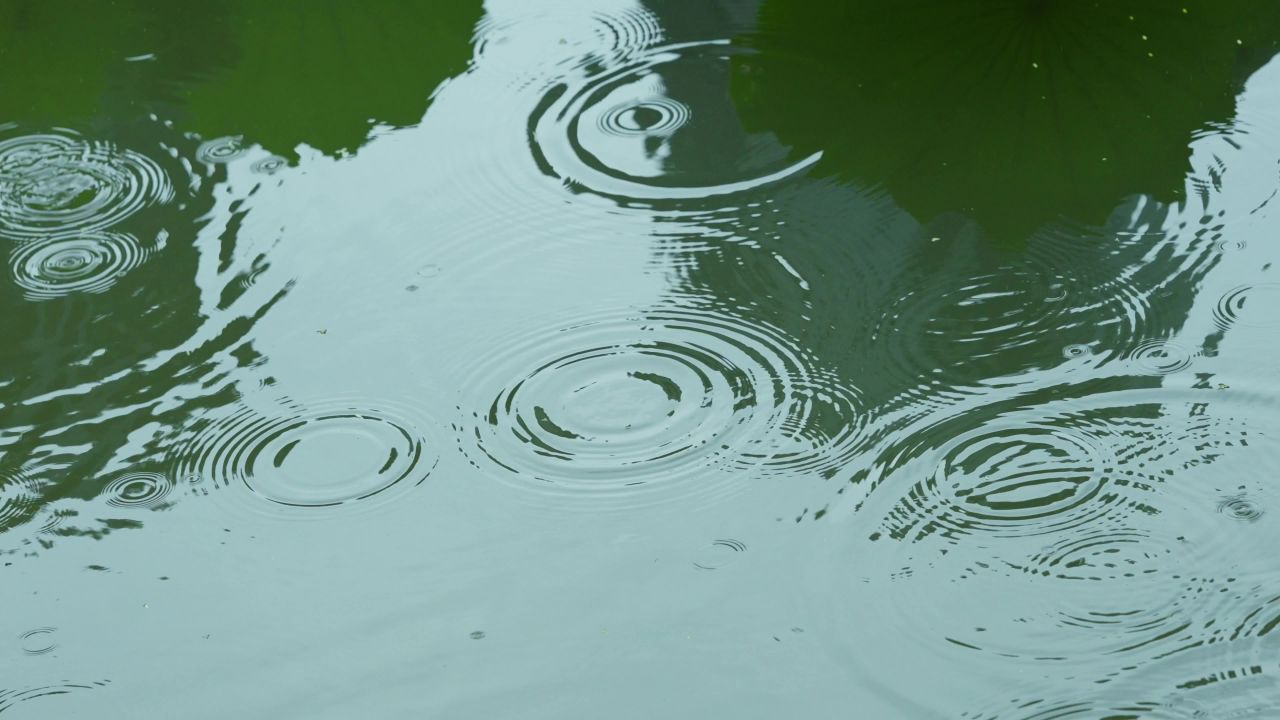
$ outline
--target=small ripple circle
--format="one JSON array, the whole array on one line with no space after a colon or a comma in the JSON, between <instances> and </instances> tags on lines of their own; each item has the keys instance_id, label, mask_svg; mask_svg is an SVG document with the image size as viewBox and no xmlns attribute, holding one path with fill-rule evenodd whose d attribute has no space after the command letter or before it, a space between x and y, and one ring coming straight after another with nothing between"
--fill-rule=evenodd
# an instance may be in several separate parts
<instances>
[{"instance_id":1,"label":"small ripple circle","mask_svg":"<svg viewBox=\"0 0 1280 720\"><path fill-rule=\"evenodd\" d=\"M272 155L267 157L257 160L250 166L250 170L256 174L273 175L283 170L288 167L288 161L283 157L276 155Z\"/></svg>"},{"instance_id":2,"label":"small ripple circle","mask_svg":"<svg viewBox=\"0 0 1280 720\"><path fill-rule=\"evenodd\" d=\"M173 482L164 474L152 472L137 472L124 475L111 481L103 491L107 503L115 507L128 508L154 508L163 504L173 488Z\"/></svg>"},{"instance_id":3,"label":"small ripple circle","mask_svg":"<svg viewBox=\"0 0 1280 720\"><path fill-rule=\"evenodd\" d=\"M1280 314L1275 311L1280 305L1280 283L1260 283L1251 285L1241 285L1225 293L1218 301L1213 312L1215 322L1224 330L1235 326L1252 327L1280 327Z\"/></svg>"},{"instance_id":4,"label":"small ripple circle","mask_svg":"<svg viewBox=\"0 0 1280 720\"><path fill-rule=\"evenodd\" d=\"M93 232L73 236L53 237L29 241L15 247L10 254L9 265L13 282L22 289L29 300L51 299L75 293L98 293L109 289L124 275L144 262L150 253L133 236L114 232Z\"/></svg>"},{"instance_id":5,"label":"small ripple circle","mask_svg":"<svg viewBox=\"0 0 1280 720\"><path fill-rule=\"evenodd\" d=\"M1264 508L1248 496L1235 496L1221 500L1218 506L1218 512L1234 520L1249 522L1260 520L1264 513Z\"/></svg>"},{"instance_id":6,"label":"small ripple circle","mask_svg":"<svg viewBox=\"0 0 1280 720\"><path fill-rule=\"evenodd\" d=\"M1175 373L1189 368L1195 357L1194 352L1175 342L1160 340L1150 340L1136 346L1129 350L1127 358L1136 364L1144 373L1161 375Z\"/></svg>"},{"instance_id":7,"label":"small ripple circle","mask_svg":"<svg viewBox=\"0 0 1280 720\"><path fill-rule=\"evenodd\" d=\"M203 162L210 164L228 163L244 155L248 150L243 141L243 136L226 136L205 141L197 148L196 155Z\"/></svg>"}]
</instances>

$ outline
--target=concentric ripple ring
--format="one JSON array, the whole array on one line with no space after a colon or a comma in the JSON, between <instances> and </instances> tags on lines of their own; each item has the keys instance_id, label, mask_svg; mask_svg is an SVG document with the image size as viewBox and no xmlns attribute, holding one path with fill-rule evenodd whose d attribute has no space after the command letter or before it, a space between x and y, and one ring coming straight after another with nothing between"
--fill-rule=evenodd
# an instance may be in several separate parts
<instances>
[{"instance_id":1,"label":"concentric ripple ring","mask_svg":"<svg viewBox=\"0 0 1280 720\"><path fill-rule=\"evenodd\" d=\"M189 478L203 477L215 488L240 487L279 505L308 508L341 505L412 488L424 481L439 460L425 434L426 423L411 410L386 403L333 400L314 404L289 403L266 412L243 407L227 416L201 421L176 453L174 476Z\"/></svg>"},{"instance_id":2,"label":"concentric ripple ring","mask_svg":"<svg viewBox=\"0 0 1280 720\"><path fill-rule=\"evenodd\" d=\"M694 103L705 98L669 98L662 71L682 65L713 67L746 50L719 41L671 44L650 49L638 59L589 76L580 83L559 85L546 95L528 122L529 142L542 172L594 193L623 200L669 200L701 198L742 192L787 178L808 169L822 157L820 152L801 159L771 156L742 168L742 157L727 157L708 160L675 156L669 140L677 133L693 131L698 111Z\"/></svg>"},{"instance_id":3,"label":"concentric ripple ring","mask_svg":"<svg viewBox=\"0 0 1280 720\"><path fill-rule=\"evenodd\" d=\"M9 260L10 270L14 283L21 288L29 300L45 300L76 293L98 293L107 290L121 277L145 261L150 253L132 235L110 232L92 232L74 236L53 237L30 241L14 247Z\"/></svg>"},{"instance_id":4,"label":"concentric ripple ring","mask_svg":"<svg viewBox=\"0 0 1280 720\"><path fill-rule=\"evenodd\" d=\"M843 463L858 447L866 413L854 394L814 369L809 358L780 330L712 309L667 309L601 315L568 327L538 332L510 347L503 356L481 366L464 386L481 394L465 399L463 450L477 464L495 468L502 481L555 498L591 498L629 505L723 491L750 471L817 474Z\"/></svg>"},{"instance_id":5,"label":"concentric ripple ring","mask_svg":"<svg viewBox=\"0 0 1280 720\"><path fill-rule=\"evenodd\" d=\"M21 239L95 232L106 229L146 207L167 202L174 196L171 181L157 163L144 155L103 142L87 140L69 131L59 130L54 133L25 135L0 140L0 235Z\"/></svg>"}]
</instances>

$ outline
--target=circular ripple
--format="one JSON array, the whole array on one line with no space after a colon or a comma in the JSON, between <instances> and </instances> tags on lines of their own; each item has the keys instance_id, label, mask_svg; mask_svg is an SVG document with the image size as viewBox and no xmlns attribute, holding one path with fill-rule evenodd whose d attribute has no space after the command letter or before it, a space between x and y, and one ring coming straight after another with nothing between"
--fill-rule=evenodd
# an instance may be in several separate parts
<instances>
[{"instance_id":1,"label":"circular ripple","mask_svg":"<svg viewBox=\"0 0 1280 720\"><path fill-rule=\"evenodd\" d=\"M769 148L759 137L727 137L718 118L732 112L732 107L711 93L695 93L679 98L669 96L664 74L698 78L727 74L729 58L747 51L722 42L676 44L653 48L638 59L592 75L577 87L557 86L541 102L530 121L530 145L542 171L575 187L623 201L702 198L739 192L783 179L814 165L821 153L796 161L780 146ZM706 122L694 123L689 119L706 115Z\"/></svg>"},{"instance_id":2,"label":"circular ripple","mask_svg":"<svg viewBox=\"0 0 1280 720\"><path fill-rule=\"evenodd\" d=\"M14 474L12 475L0 475L0 532L24 523L30 519L40 507L41 501L40 484L26 474Z\"/></svg>"},{"instance_id":3,"label":"circular ripple","mask_svg":"<svg viewBox=\"0 0 1280 720\"><path fill-rule=\"evenodd\" d=\"M1175 373L1190 367L1196 354L1192 351L1172 341L1152 340L1137 345L1128 352L1127 359L1135 363L1144 373L1165 375Z\"/></svg>"},{"instance_id":4,"label":"circular ripple","mask_svg":"<svg viewBox=\"0 0 1280 720\"><path fill-rule=\"evenodd\" d=\"M50 627L42 627L27 631L20 636L23 652L28 655L41 655L49 653L57 648L56 643L52 642L51 636L56 632L56 628Z\"/></svg>"},{"instance_id":5,"label":"circular ripple","mask_svg":"<svg viewBox=\"0 0 1280 720\"><path fill-rule=\"evenodd\" d=\"M126 474L113 480L103 491L108 503L116 507L129 508L154 508L163 504L173 487L173 483L163 474L148 472Z\"/></svg>"},{"instance_id":6,"label":"circular ripple","mask_svg":"<svg viewBox=\"0 0 1280 720\"><path fill-rule=\"evenodd\" d=\"M106 291L122 276L145 261L149 253L134 237L122 233L94 232L71 237L56 237L29 241L13 249L9 264L14 283L23 289L27 298L34 300L50 299L76 293L94 293Z\"/></svg>"},{"instance_id":7,"label":"circular ripple","mask_svg":"<svg viewBox=\"0 0 1280 720\"><path fill-rule=\"evenodd\" d=\"M1066 263L1040 258L946 283L918 278L903 282L910 288L887 307L872 329L871 337L878 351L889 355L879 362L901 374L905 383L929 383L928 395L985 385L994 377L1010 380L1029 371L1057 366L1066 358L1098 364L1108 361L1116 348L1124 347L1146 322L1150 311L1147 300L1136 288L1121 280L1088 279Z\"/></svg>"},{"instance_id":8,"label":"circular ripple","mask_svg":"<svg viewBox=\"0 0 1280 720\"><path fill-rule=\"evenodd\" d=\"M914 486L891 516L892 536L901 538L913 533L943 532L949 535L988 533L1003 536L1027 536L1059 531L1083 524L1106 512L1113 498L1101 492L1110 480L1110 460L1093 429L1055 424L1050 420L1029 419L1026 423L994 422L959 433L938 450L939 460L926 479Z\"/></svg>"},{"instance_id":9,"label":"circular ripple","mask_svg":"<svg viewBox=\"0 0 1280 720\"><path fill-rule=\"evenodd\" d=\"M815 471L841 463L855 450L863 413L851 394L811 368L808 358L779 330L713 310L671 309L604 317L531 335L481 367L464 386L485 393L469 398L464 450L503 470L498 477L553 496L610 497L631 504L656 496L668 500L738 482L744 470Z\"/></svg>"},{"instance_id":10,"label":"circular ripple","mask_svg":"<svg viewBox=\"0 0 1280 720\"><path fill-rule=\"evenodd\" d=\"M265 158L260 159L254 162L250 167L250 171L258 174L273 175L288 167L288 160L278 155L272 155Z\"/></svg>"},{"instance_id":11,"label":"circular ripple","mask_svg":"<svg viewBox=\"0 0 1280 720\"><path fill-rule=\"evenodd\" d=\"M196 153L198 160L210 164L228 163L244 155L249 149L244 145L242 136L228 136L205 141L199 146Z\"/></svg>"},{"instance_id":12,"label":"circular ripple","mask_svg":"<svg viewBox=\"0 0 1280 720\"><path fill-rule=\"evenodd\" d=\"M995 703L992 709L978 712L966 712L959 716L965 720L1197 720L1211 716L1195 714L1187 707L1175 708L1151 701L1135 702L1090 700L1078 698L1067 700L1056 700L1032 697Z\"/></svg>"},{"instance_id":13,"label":"circular ripple","mask_svg":"<svg viewBox=\"0 0 1280 720\"><path fill-rule=\"evenodd\" d=\"M166 202L172 198L173 190L169 178L156 163L144 155L103 142L86 140L68 131L60 130L56 133L25 135L0 141L0 233L18 239L92 232L104 229L149 206Z\"/></svg>"},{"instance_id":14,"label":"circular ripple","mask_svg":"<svg viewBox=\"0 0 1280 720\"><path fill-rule=\"evenodd\" d=\"M975 534L999 537L1030 537L1088 527L1105 517L1113 521L1136 514L1152 514L1163 497L1155 488L1219 452L1222 445L1240 441L1227 427L1201 428L1205 417L1178 417L1192 408L1163 393L1101 393L1073 398L1063 397L1061 387L997 400L972 397L945 414L938 411L887 435L873 461L865 511L883 513L882 533L898 539L915 540L934 535L952 539Z\"/></svg>"},{"instance_id":15,"label":"circular ripple","mask_svg":"<svg viewBox=\"0 0 1280 720\"><path fill-rule=\"evenodd\" d=\"M745 544L740 541L732 539L721 539L715 541L707 548L703 550L692 564L697 568L703 570L717 570L725 567L736 561L747 548Z\"/></svg>"},{"instance_id":16,"label":"circular ripple","mask_svg":"<svg viewBox=\"0 0 1280 720\"><path fill-rule=\"evenodd\" d=\"M1255 522L1261 518L1266 510L1254 500L1246 496L1237 496L1223 499L1218 506L1218 511L1231 519L1250 522Z\"/></svg>"},{"instance_id":17,"label":"circular ripple","mask_svg":"<svg viewBox=\"0 0 1280 720\"><path fill-rule=\"evenodd\" d=\"M423 434L423 423L414 419L411 412L381 404L374 408L362 402L332 401L314 405L288 404L279 413L261 413L245 407L223 418L203 421L177 454L176 476L206 478L213 487L239 486L277 504L298 507L321 507L352 503L415 486L424 481L438 460Z\"/></svg>"},{"instance_id":18,"label":"circular ripple","mask_svg":"<svg viewBox=\"0 0 1280 720\"><path fill-rule=\"evenodd\" d=\"M655 98L651 100L625 104L602 113L597 118L599 132L622 136L671 133L681 128L689 119L689 108L683 104L668 98Z\"/></svg>"},{"instance_id":19,"label":"circular ripple","mask_svg":"<svg viewBox=\"0 0 1280 720\"><path fill-rule=\"evenodd\" d=\"M1034 575L1070 580L1108 581L1145 576L1161 572L1176 564L1178 544L1137 529L1118 528L1069 537L1034 554L1022 569Z\"/></svg>"},{"instance_id":20,"label":"circular ripple","mask_svg":"<svg viewBox=\"0 0 1280 720\"><path fill-rule=\"evenodd\" d=\"M1280 283L1262 283L1254 285L1242 285L1227 292L1218 302L1214 310L1214 321L1225 330L1234 326L1255 327L1273 327L1280 326L1280 313L1276 312L1276 308L1280 308Z\"/></svg>"}]
</instances>

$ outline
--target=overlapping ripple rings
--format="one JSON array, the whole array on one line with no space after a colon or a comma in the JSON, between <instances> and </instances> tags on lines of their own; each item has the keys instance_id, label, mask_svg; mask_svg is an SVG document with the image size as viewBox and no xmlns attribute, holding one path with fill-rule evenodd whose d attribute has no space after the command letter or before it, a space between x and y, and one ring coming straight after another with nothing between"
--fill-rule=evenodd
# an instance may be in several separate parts
<instances>
[{"instance_id":1,"label":"overlapping ripple rings","mask_svg":"<svg viewBox=\"0 0 1280 720\"><path fill-rule=\"evenodd\" d=\"M174 195L171 180L155 162L144 155L103 142L86 140L69 131L58 130L51 133L22 135L0 140L0 236L21 239L95 232L106 229L146 207L167 202Z\"/></svg>"},{"instance_id":2,"label":"overlapping ripple rings","mask_svg":"<svg viewBox=\"0 0 1280 720\"><path fill-rule=\"evenodd\" d=\"M1030 261L964 279L956 285L918 283L890 305L873 328L872 341L883 342L888 361L904 375L913 373L915 381L937 382L952 390L997 376L1010 377L1029 370L1052 367L1066 360L1097 366L1117 354L1134 336L1141 336L1150 313L1146 298L1136 289L1121 282L1099 289L1093 281L1081 280L1077 273Z\"/></svg>"},{"instance_id":3,"label":"overlapping ripple rings","mask_svg":"<svg viewBox=\"0 0 1280 720\"><path fill-rule=\"evenodd\" d=\"M241 488L279 505L308 508L340 505L403 492L425 481L438 460L435 446L428 439L426 422L410 409L386 403L373 404L355 400L333 400L311 404L289 402L267 413L244 407L228 415L199 422L186 442L176 450L174 475L217 488Z\"/></svg>"},{"instance_id":4,"label":"overlapping ripple rings","mask_svg":"<svg viewBox=\"0 0 1280 720\"><path fill-rule=\"evenodd\" d=\"M893 507L883 513L883 531L895 539L916 540L935 534L952 539L971 534L1005 537L1029 537L1055 531L1096 529L1102 517L1112 522L1134 515L1153 515L1165 512L1192 512L1183 531L1215 518L1218 504L1229 497L1261 497L1253 477L1269 464L1270 435L1250 426L1247 421L1271 410L1269 402L1232 403L1227 396L1198 391L1181 392L1134 390L1074 395L1075 390L1055 388L993 403L970 402L944 415L930 417L890 438L876 454L877 484L897 487L883 495ZM1236 468L1238 462L1253 456L1254 472ZM1205 533L1196 539L1210 545L1217 533ZM879 507L876 488L865 506Z\"/></svg>"},{"instance_id":5,"label":"overlapping ripple rings","mask_svg":"<svg viewBox=\"0 0 1280 720\"><path fill-rule=\"evenodd\" d=\"M811 167L820 157L820 153L798 160L780 146L771 149L756 141L749 152L743 151L751 141L745 135L735 141L727 141L721 121L731 108L716 105L717 92L699 92L698 77L711 81L727 72L728 58L743 51L724 42L674 43L653 48L638 59L589 76L580 84L555 86L544 98L529 121L529 141L541 170L563 180L575 189L582 189L626 202L701 198L740 192L781 180ZM696 147L696 152L681 152L682 147ZM679 77L680 85L672 85L672 78Z\"/></svg>"},{"instance_id":6,"label":"overlapping ripple rings","mask_svg":"<svg viewBox=\"0 0 1280 720\"><path fill-rule=\"evenodd\" d=\"M1038 535L1078 526L1132 504L1135 500L1115 491L1114 457L1107 449L1107 425L1064 408L1013 409L976 409L902 435L900 444L876 460L897 469L900 477L918 478L885 519L885 527L891 538L912 539L939 533L947 537L977 534L1004 536Z\"/></svg>"},{"instance_id":7,"label":"overlapping ripple rings","mask_svg":"<svg viewBox=\"0 0 1280 720\"><path fill-rule=\"evenodd\" d=\"M481 394L466 398L462 443L465 454L494 468L503 480L554 498L572 497L633 505L725 491L753 471L821 474L824 469L840 465L855 450L866 413L854 394L814 368L810 359L782 331L711 308L667 308L599 315L570 326L535 333L511 345L504 354L482 365L464 386Z\"/></svg>"},{"instance_id":8,"label":"overlapping ripple rings","mask_svg":"<svg viewBox=\"0 0 1280 720\"><path fill-rule=\"evenodd\" d=\"M72 236L52 237L28 241L15 247L11 252L9 264L13 282L24 291L25 296L32 300L45 300L76 293L96 293L106 291L121 277L145 261L151 252L132 236L123 233L96 231Z\"/></svg>"}]
</instances>

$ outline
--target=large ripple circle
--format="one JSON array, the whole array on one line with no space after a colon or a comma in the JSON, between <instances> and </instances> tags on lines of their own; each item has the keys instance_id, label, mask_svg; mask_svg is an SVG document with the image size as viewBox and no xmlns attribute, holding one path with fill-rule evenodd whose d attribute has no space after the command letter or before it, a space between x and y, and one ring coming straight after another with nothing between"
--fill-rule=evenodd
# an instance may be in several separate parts
<instances>
[{"instance_id":1,"label":"large ripple circle","mask_svg":"<svg viewBox=\"0 0 1280 720\"><path fill-rule=\"evenodd\" d=\"M1068 401L1037 402L1028 396L997 402L973 401L947 415L935 414L894 434L874 460L882 497L873 504L893 504L884 516L883 531L891 537L913 541L936 535L955 540L964 536L1031 537L1085 528L1105 517L1115 519L1142 512L1154 500L1149 489L1159 479L1156 457L1159 438L1141 411L1131 407Z\"/></svg>"},{"instance_id":2,"label":"large ripple circle","mask_svg":"<svg viewBox=\"0 0 1280 720\"><path fill-rule=\"evenodd\" d=\"M407 409L357 401L331 401L307 405L291 403L269 413L243 408L217 419L203 421L178 453L176 475L210 482L214 488L241 487L271 502L294 507L323 507L350 503L413 487L427 478L438 459L424 434L425 424Z\"/></svg>"},{"instance_id":3,"label":"large ripple circle","mask_svg":"<svg viewBox=\"0 0 1280 720\"><path fill-rule=\"evenodd\" d=\"M781 147L767 148L755 137L729 138L723 134L724 114L732 109L714 93L682 92L688 97L674 97L665 76L719 77L728 72L729 58L747 51L719 41L665 45L644 52L639 59L589 75L580 82L557 85L542 99L529 122L529 142L542 172L561 179L573 187L624 201L669 200L700 198L740 192L783 179L814 165L821 153L798 160Z\"/></svg>"},{"instance_id":4,"label":"large ripple circle","mask_svg":"<svg viewBox=\"0 0 1280 720\"><path fill-rule=\"evenodd\" d=\"M56 133L23 135L0 141L0 234L21 239L55 234L62 235L103 230L151 205L167 202L174 195L171 181L157 163L144 155L103 142L84 139L70 132L61 130Z\"/></svg>"},{"instance_id":5,"label":"large ripple circle","mask_svg":"<svg viewBox=\"0 0 1280 720\"><path fill-rule=\"evenodd\" d=\"M27 242L14 248L11 254L9 265L14 283L22 289L27 297L34 300L54 298L74 293L90 293L106 291L122 276L144 261L149 253L134 237L122 233L94 232L75 236L46 238Z\"/></svg>"},{"instance_id":6,"label":"large ripple circle","mask_svg":"<svg viewBox=\"0 0 1280 720\"><path fill-rule=\"evenodd\" d=\"M482 364L463 386L477 393L465 399L463 450L508 482L558 498L573 496L630 505L724 491L748 472L822 474L824 470L842 465L859 446L865 413L855 394L813 368L808 357L780 330L712 309L671 309L600 316L575 325L535 333Z\"/></svg>"}]
</instances>

